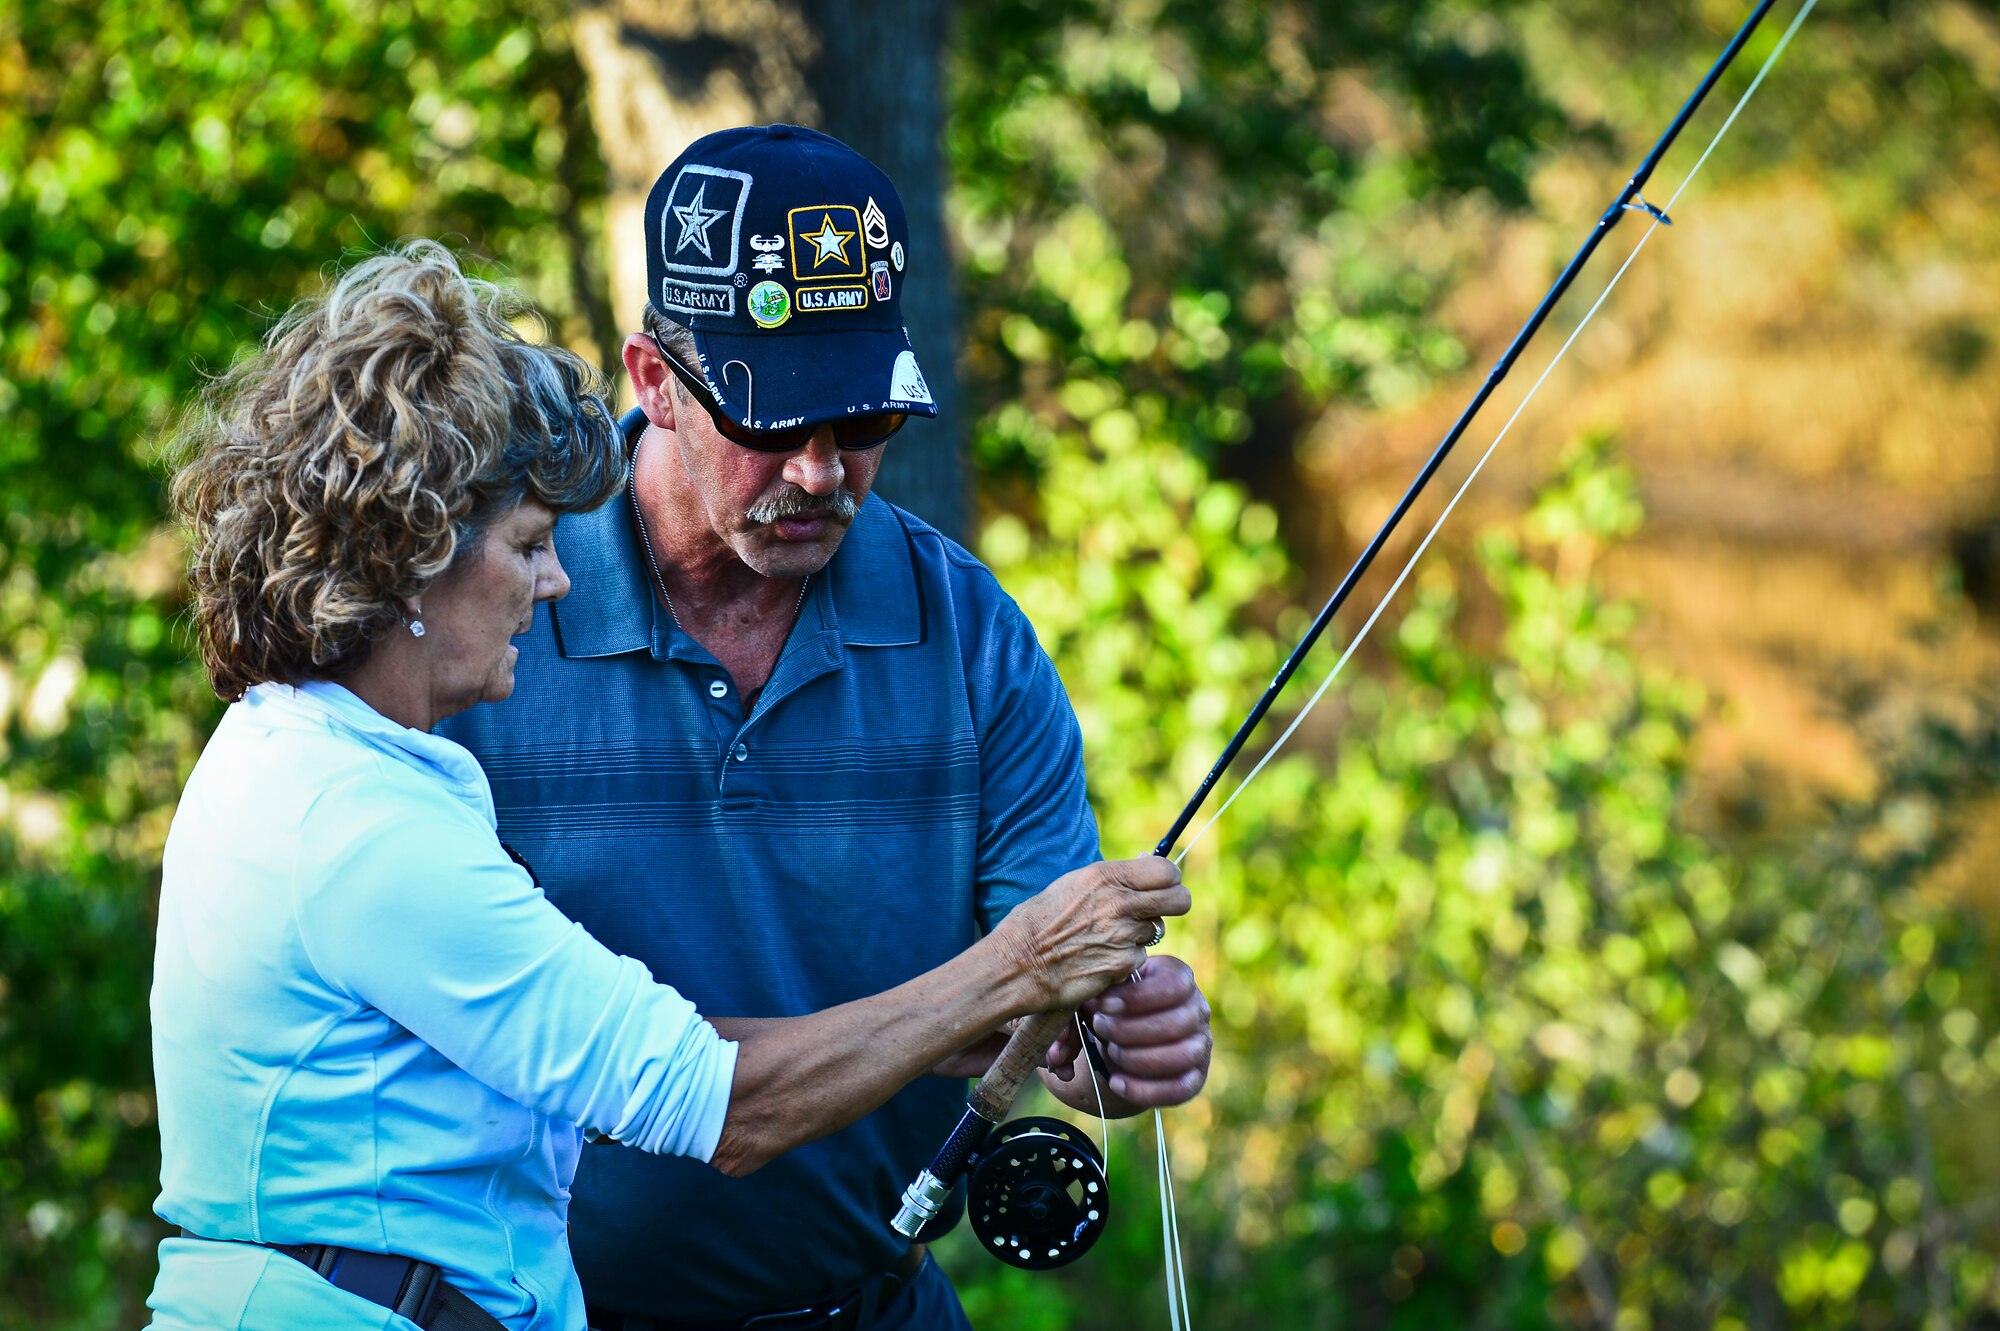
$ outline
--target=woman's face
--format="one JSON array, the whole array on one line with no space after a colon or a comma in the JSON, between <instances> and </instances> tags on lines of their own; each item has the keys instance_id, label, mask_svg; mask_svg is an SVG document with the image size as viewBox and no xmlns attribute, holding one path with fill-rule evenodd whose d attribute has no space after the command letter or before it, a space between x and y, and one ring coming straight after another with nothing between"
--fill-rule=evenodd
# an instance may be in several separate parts
<instances>
[{"instance_id":1,"label":"woman's face","mask_svg":"<svg viewBox=\"0 0 2000 1331\"><path fill-rule=\"evenodd\" d=\"M421 600L421 618L426 628L423 657L432 664L430 691L438 720L482 702L503 700L513 692L517 650L510 640L530 628L535 602L559 600L571 587L551 543L556 515L531 498L491 524L479 548L426 590Z\"/></svg>"}]
</instances>

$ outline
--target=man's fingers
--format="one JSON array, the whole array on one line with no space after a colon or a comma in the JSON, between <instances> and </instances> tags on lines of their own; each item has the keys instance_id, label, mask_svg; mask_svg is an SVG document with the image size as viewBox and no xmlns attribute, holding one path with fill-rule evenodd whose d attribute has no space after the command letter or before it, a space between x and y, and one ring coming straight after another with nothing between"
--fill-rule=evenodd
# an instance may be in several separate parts
<instances>
[{"instance_id":1,"label":"man's fingers","mask_svg":"<svg viewBox=\"0 0 2000 1331\"><path fill-rule=\"evenodd\" d=\"M1080 1043L1073 1025L1066 1028L1045 1053L1044 1066L1061 1080L1066 1082L1072 1080L1075 1074L1075 1062L1081 1051Z\"/></svg>"},{"instance_id":2,"label":"man's fingers","mask_svg":"<svg viewBox=\"0 0 2000 1331\"><path fill-rule=\"evenodd\" d=\"M1183 1002L1150 1013L1117 1015L1099 1013L1090 1018L1091 1029L1101 1041L1127 1046L1156 1045L1184 1039L1207 1027L1207 1015L1201 1005Z\"/></svg>"},{"instance_id":3,"label":"man's fingers","mask_svg":"<svg viewBox=\"0 0 2000 1331\"><path fill-rule=\"evenodd\" d=\"M1045 1055L1046 1065L1052 1068L1072 1061L1080 1051L1080 1041L1073 1023L1064 1028L1050 1046Z\"/></svg>"},{"instance_id":4,"label":"man's fingers","mask_svg":"<svg viewBox=\"0 0 2000 1331\"><path fill-rule=\"evenodd\" d=\"M1185 1103L1198 1095L1206 1081L1206 1070L1192 1069L1177 1076L1161 1079L1152 1079L1133 1077L1121 1072L1114 1072L1109 1083L1111 1090L1127 1102L1142 1108L1168 1107Z\"/></svg>"},{"instance_id":5,"label":"man's fingers","mask_svg":"<svg viewBox=\"0 0 2000 1331\"><path fill-rule=\"evenodd\" d=\"M1212 1037L1204 1030L1165 1044L1132 1046L1109 1042L1104 1052L1107 1062L1118 1073L1142 1079L1174 1078L1190 1070L1206 1070L1212 1049Z\"/></svg>"}]
</instances>

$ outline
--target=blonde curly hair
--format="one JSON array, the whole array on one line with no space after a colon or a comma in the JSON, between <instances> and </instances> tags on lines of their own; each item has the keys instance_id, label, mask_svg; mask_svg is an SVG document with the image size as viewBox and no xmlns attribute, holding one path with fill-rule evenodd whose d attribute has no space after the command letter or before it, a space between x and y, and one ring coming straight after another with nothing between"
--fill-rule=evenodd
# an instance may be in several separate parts
<instances>
[{"instance_id":1,"label":"blonde curly hair","mask_svg":"<svg viewBox=\"0 0 2000 1331\"><path fill-rule=\"evenodd\" d=\"M279 320L257 351L208 385L168 444L179 460L171 501L191 534L193 609L202 655L217 695L233 701L256 683L341 678L365 663L375 642L402 623L401 604L478 548L489 524L530 496L560 514L597 507L615 493L623 478L623 443L602 397L602 378L582 359L558 347L528 342L513 326L527 306L505 288L467 276L445 247L421 239L366 259L338 275L324 294L301 301Z\"/></svg>"}]
</instances>

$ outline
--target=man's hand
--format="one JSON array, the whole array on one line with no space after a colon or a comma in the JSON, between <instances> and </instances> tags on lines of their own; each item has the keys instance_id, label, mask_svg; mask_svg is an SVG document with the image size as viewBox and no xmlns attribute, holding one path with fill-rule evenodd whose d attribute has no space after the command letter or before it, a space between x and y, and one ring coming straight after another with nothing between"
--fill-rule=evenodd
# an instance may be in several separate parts
<instances>
[{"instance_id":1,"label":"man's hand","mask_svg":"<svg viewBox=\"0 0 2000 1331\"><path fill-rule=\"evenodd\" d=\"M1113 986L1083 1008L1083 1019L1097 1037L1111 1074L1105 1090L1105 1112L1112 1117L1125 1117L1146 1109L1185 1103L1199 1093L1206 1081L1213 1046L1209 1004L1200 991L1190 967L1175 957L1154 954L1147 959L1136 976ZM1071 1107L1094 1113L1099 1109L1088 1069L1076 1064L1065 1066L1052 1060L1052 1069L1042 1077L1052 1094ZM1076 1056L1075 1049L1058 1046L1054 1057Z\"/></svg>"}]
</instances>

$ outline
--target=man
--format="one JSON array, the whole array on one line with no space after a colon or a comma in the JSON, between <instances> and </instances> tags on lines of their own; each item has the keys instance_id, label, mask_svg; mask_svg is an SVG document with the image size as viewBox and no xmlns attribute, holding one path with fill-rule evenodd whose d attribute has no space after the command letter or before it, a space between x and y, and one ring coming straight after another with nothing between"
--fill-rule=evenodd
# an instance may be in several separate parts
<instances>
[{"instance_id":1,"label":"man","mask_svg":"<svg viewBox=\"0 0 2000 1331\"><path fill-rule=\"evenodd\" d=\"M950 959L1043 883L1098 857L1074 713L1023 615L972 555L869 492L887 440L910 414L937 414L899 313L903 284L943 257L912 253L897 191L879 170L837 141L804 128L730 129L695 142L658 180L647 202L648 328L622 351L639 407L624 422L633 454L628 491L602 510L563 521L555 540L575 586L525 637L514 698L449 729L479 755L493 783L503 835L532 861L555 902L611 947L640 959L709 1014L756 1018L802 1013L884 990ZM692 1327L965 1327L964 1315L943 1276L887 1228L901 1189L929 1159L962 1110L964 1082L998 1046L969 1051L856 1124L740 1179L607 1145L584 1151L574 1190L571 1245L599 1331ZM1158 955L1090 1014L1112 1074L1104 1098L1114 1114L1190 1099L1206 1078L1208 1010L1185 964ZM1095 1110L1089 1075L1044 1076L1059 1099Z\"/></svg>"}]
</instances>

